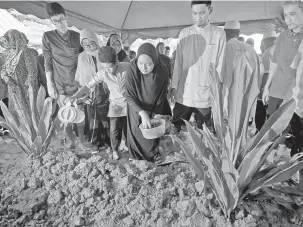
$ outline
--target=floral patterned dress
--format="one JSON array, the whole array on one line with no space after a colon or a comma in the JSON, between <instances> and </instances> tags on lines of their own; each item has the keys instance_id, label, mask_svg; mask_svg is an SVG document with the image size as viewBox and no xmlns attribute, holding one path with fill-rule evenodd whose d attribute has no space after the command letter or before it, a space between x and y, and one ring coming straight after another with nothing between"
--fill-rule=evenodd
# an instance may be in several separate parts
<instances>
[{"instance_id":1,"label":"floral patterned dress","mask_svg":"<svg viewBox=\"0 0 303 227\"><path fill-rule=\"evenodd\" d=\"M29 85L31 85L33 89L34 94L34 106L36 106L36 102L39 88L38 86L37 63L37 58L38 54L37 51L31 48L25 48L21 55L18 63L13 74L9 76L14 80L15 84L8 84L9 109L15 118L18 119L17 111L18 106L14 100L13 95L16 95L17 99L18 99L20 104L20 108L25 111L30 115L28 116L34 116L37 120L39 115L38 116L37 108L34 108L33 114L31 110L28 92Z\"/></svg>"}]
</instances>

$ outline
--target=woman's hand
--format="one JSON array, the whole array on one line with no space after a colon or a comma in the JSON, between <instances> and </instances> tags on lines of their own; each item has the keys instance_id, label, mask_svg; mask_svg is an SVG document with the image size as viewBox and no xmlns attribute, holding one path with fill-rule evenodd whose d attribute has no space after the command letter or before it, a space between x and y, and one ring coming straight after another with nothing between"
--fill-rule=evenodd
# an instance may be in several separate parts
<instances>
[{"instance_id":1,"label":"woman's hand","mask_svg":"<svg viewBox=\"0 0 303 227\"><path fill-rule=\"evenodd\" d=\"M140 118L141 116L142 125L144 129L150 129L151 127L151 123L150 118L146 111L143 110L139 112Z\"/></svg>"}]
</instances>

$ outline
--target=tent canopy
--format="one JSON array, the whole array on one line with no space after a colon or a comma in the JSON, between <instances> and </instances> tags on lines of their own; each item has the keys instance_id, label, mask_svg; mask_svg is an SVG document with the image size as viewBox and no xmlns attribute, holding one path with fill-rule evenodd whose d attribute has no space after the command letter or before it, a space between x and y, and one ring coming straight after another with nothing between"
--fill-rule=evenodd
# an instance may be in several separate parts
<instances>
[{"instance_id":1,"label":"tent canopy","mask_svg":"<svg viewBox=\"0 0 303 227\"><path fill-rule=\"evenodd\" d=\"M192 25L192 18L191 14L190 1L59 1L65 9L68 16L68 20L69 24L80 29L87 27L92 28L98 34L108 35L113 32L117 32L122 34L123 41L128 45L138 38L146 39L149 38L176 38L182 28ZM272 20L276 18L281 11L281 2L277 1L213 1L214 11L211 17L211 23L221 25L230 20L237 20L241 22L241 33L248 35L255 33L262 33L268 30L272 30ZM31 14L41 18L47 18L45 7L47 2L37 1L0 1L0 8L8 9L13 8L24 14Z\"/></svg>"}]
</instances>

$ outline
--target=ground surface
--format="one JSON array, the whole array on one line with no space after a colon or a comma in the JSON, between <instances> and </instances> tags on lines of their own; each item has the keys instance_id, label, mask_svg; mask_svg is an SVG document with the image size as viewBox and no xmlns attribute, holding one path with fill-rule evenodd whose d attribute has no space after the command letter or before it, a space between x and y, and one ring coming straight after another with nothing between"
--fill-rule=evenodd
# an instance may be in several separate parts
<instances>
[{"instance_id":1,"label":"ground surface","mask_svg":"<svg viewBox=\"0 0 303 227\"><path fill-rule=\"evenodd\" d=\"M48 226L70 227L75 226L116 227L205 227L209 226L218 227L238 226L249 227L255 226L259 227L266 226L285 227L292 226L288 221L286 210L280 207L272 201L247 202L237 208L233 225L226 221L212 193L208 192L207 197L211 202L208 210L204 191L204 183L198 180L188 163L182 162L175 162L170 165L159 167L144 161L128 161L127 152L124 152L121 160L115 161L104 151L93 155L81 152L62 149L59 138L53 142L49 152L40 160L27 158L15 141L6 137L0 141L0 227L25 226L41 227ZM176 161L185 160L178 148L173 146L168 136L161 144L162 151L168 156L167 160ZM186 133L182 137L186 141Z\"/></svg>"}]
</instances>

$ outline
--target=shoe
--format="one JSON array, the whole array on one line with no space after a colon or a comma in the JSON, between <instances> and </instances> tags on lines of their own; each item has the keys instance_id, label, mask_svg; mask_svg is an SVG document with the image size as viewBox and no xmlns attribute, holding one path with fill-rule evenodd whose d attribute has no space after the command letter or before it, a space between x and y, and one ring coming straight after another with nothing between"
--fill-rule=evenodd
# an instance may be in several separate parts
<instances>
[{"instance_id":1,"label":"shoe","mask_svg":"<svg viewBox=\"0 0 303 227\"><path fill-rule=\"evenodd\" d=\"M170 134L175 135L179 133L181 129L181 128L176 127L172 122L170 130Z\"/></svg>"},{"instance_id":2,"label":"shoe","mask_svg":"<svg viewBox=\"0 0 303 227\"><path fill-rule=\"evenodd\" d=\"M114 160L118 160L119 159L119 155L118 155L117 151L113 151L112 155L113 159Z\"/></svg>"}]
</instances>

